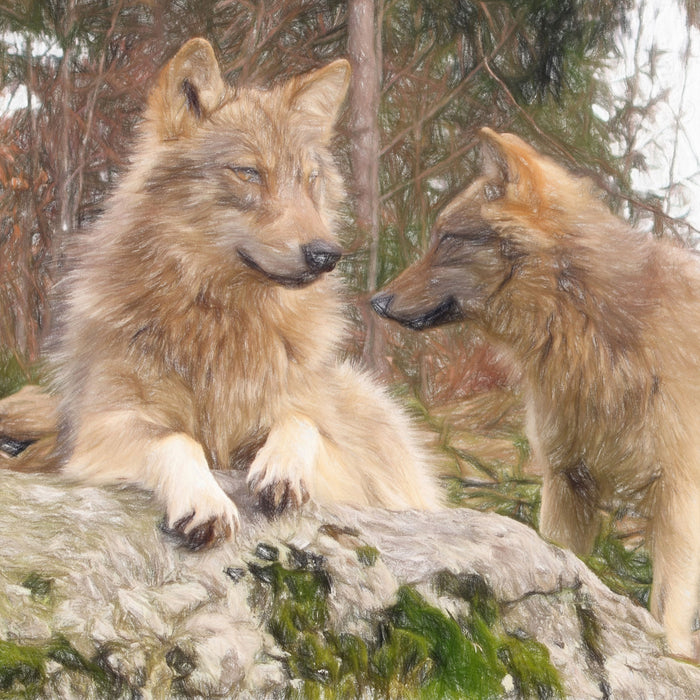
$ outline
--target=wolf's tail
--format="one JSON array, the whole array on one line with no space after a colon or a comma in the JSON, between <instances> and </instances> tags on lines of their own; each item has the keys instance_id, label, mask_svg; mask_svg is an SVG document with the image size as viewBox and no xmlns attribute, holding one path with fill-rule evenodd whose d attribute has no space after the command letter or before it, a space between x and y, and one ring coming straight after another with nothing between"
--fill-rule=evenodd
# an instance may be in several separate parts
<instances>
[{"instance_id":1,"label":"wolf's tail","mask_svg":"<svg viewBox=\"0 0 700 700\"><path fill-rule=\"evenodd\" d=\"M57 399L38 386L28 385L16 393L0 401L0 468L10 469L24 472L50 472L57 471L59 467L59 459L55 448L58 430L57 407Z\"/></svg>"}]
</instances>

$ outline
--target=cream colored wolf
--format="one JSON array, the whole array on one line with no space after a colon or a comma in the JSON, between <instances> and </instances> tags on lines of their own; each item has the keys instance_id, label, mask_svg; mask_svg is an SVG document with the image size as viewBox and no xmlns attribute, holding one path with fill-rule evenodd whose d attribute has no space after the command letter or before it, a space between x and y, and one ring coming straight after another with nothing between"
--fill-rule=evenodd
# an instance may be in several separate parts
<instances>
[{"instance_id":1,"label":"cream colored wolf","mask_svg":"<svg viewBox=\"0 0 700 700\"><path fill-rule=\"evenodd\" d=\"M652 613L664 623L673 652L694 657L691 629L697 612L700 576L700 262L694 253L638 233L610 213L595 194L589 181L575 177L513 135L482 130L486 156L484 174L448 204L436 220L431 249L423 260L406 270L372 301L377 312L416 329L461 319L510 352L522 369L529 420L527 430L534 454L544 474L539 530L546 536L583 554L590 552L600 525L600 507L616 502L636 502L650 517L649 536L653 557Z\"/></svg>"},{"instance_id":2,"label":"cream colored wolf","mask_svg":"<svg viewBox=\"0 0 700 700\"><path fill-rule=\"evenodd\" d=\"M397 509L438 507L440 495L420 441L406 416L371 378L337 358L345 327L338 284L331 272L342 253L335 234L343 194L341 180L328 148L349 81L349 64L342 60L268 90L224 85L211 45L199 38L186 44L163 70L150 99L133 165L110 200L98 225L75 244L75 265L64 285L54 352L60 424L59 444L65 475L93 483L132 483L151 489L166 509L166 523L196 549L229 536L238 523L237 507L222 491L209 470L250 464L249 484L272 510L310 498Z\"/></svg>"}]
</instances>

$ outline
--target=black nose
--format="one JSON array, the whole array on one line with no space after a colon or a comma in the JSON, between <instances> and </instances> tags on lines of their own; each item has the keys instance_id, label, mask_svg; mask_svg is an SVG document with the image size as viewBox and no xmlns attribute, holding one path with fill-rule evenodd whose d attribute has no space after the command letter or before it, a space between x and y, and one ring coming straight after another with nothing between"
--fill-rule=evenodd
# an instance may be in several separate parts
<instances>
[{"instance_id":1,"label":"black nose","mask_svg":"<svg viewBox=\"0 0 700 700\"><path fill-rule=\"evenodd\" d=\"M342 253L342 249L336 244L321 240L315 240L302 246L302 250L309 270L315 273L320 273L332 271L336 264L341 257Z\"/></svg>"},{"instance_id":2,"label":"black nose","mask_svg":"<svg viewBox=\"0 0 700 700\"><path fill-rule=\"evenodd\" d=\"M383 317L388 317L389 311L394 295L387 293L378 293L372 297L371 304L376 313Z\"/></svg>"}]
</instances>

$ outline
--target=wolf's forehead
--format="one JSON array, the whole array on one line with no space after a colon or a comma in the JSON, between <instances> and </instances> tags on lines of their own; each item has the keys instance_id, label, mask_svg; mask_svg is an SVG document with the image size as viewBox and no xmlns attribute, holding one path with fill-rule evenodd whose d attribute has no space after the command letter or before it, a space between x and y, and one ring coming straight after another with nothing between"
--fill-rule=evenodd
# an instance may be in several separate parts
<instances>
[{"instance_id":1,"label":"wolf's forehead","mask_svg":"<svg viewBox=\"0 0 700 700\"><path fill-rule=\"evenodd\" d=\"M298 167L300 162L315 159L319 146L312 131L306 128L299 114L289 108L277 91L260 91L251 89L243 91L219 110L212 134L222 151L238 155L245 155L261 160L269 167Z\"/></svg>"}]
</instances>

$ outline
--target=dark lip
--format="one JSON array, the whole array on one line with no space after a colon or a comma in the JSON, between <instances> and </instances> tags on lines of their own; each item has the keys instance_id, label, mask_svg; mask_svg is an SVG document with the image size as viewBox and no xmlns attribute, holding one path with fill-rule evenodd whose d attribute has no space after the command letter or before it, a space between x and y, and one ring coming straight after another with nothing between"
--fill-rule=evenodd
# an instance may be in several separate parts
<instances>
[{"instance_id":1,"label":"dark lip","mask_svg":"<svg viewBox=\"0 0 700 700\"><path fill-rule=\"evenodd\" d=\"M409 319L394 317L396 321L409 328L418 331L463 320L464 316L457 302L454 297L450 297L443 302L434 309L418 317Z\"/></svg>"},{"instance_id":2,"label":"dark lip","mask_svg":"<svg viewBox=\"0 0 700 700\"><path fill-rule=\"evenodd\" d=\"M288 288L299 288L307 286L320 277L321 273L308 271L296 276L288 276L273 274L262 268L253 258L238 248L237 252L242 261L250 268L261 274L271 281Z\"/></svg>"}]
</instances>

